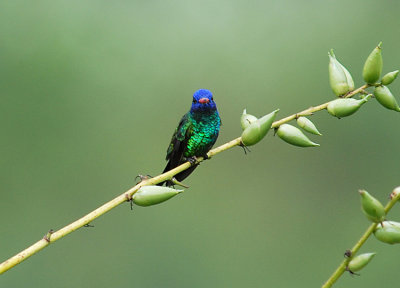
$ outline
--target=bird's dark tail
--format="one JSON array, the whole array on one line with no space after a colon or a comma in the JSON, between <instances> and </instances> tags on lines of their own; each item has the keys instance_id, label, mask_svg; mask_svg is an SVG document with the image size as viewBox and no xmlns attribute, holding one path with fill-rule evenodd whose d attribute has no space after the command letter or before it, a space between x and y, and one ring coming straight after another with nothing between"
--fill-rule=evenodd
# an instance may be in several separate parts
<instances>
[{"instance_id":1,"label":"bird's dark tail","mask_svg":"<svg viewBox=\"0 0 400 288\"><path fill-rule=\"evenodd\" d=\"M174 176L175 179L180 182L189 176L195 169L198 165L194 165ZM163 186L164 184L167 186L173 186L174 184L172 181L168 180L157 184L159 186ZM170 167L170 162L168 162L163 172L162 173L168 172L169 171L183 163L181 163L178 165L174 167Z\"/></svg>"}]
</instances>

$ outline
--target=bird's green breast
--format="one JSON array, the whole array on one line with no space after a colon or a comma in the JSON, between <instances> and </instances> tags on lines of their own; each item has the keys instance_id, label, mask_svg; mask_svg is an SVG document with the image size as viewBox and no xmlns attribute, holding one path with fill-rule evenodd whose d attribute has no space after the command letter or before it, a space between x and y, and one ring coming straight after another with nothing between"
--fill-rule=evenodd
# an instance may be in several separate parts
<instances>
[{"instance_id":1,"label":"bird's green breast","mask_svg":"<svg viewBox=\"0 0 400 288\"><path fill-rule=\"evenodd\" d=\"M212 111L214 112L200 115L190 115L188 120L192 122L191 128L191 132L184 153L185 157L199 156L203 155L209 151L216 141L218 136L221 121L217 111Z\"/></svg>"}]
</instances>

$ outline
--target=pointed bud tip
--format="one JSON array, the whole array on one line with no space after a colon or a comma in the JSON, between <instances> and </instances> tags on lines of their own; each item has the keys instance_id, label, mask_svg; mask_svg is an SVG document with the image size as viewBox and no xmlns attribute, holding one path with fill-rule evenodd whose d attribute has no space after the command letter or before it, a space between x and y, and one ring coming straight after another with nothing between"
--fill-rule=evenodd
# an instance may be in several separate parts
<instances>
[{"instance_id":1,"label":"pointed bud tip","mask_svg":"<svg viewBox=\"0 0 400 288\"><path fill-rule=\"evenodd\" d=\"M380 49L383 47L381 47L382 45L382 41L380 41L377 47Z\"/></svg>"}]
</instances>

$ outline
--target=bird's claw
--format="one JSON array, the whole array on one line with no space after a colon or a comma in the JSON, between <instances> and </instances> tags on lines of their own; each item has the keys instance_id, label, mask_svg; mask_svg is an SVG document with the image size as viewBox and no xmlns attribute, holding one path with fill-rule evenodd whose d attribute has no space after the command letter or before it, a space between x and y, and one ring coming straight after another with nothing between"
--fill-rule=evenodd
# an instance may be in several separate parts
<instances>
[{"instance_id":1,"label":"bird's claw","mask_svg":"<svg viewBox=\"0 0 400 288\"><path fill-rule=\"evenodd\" d=\"M196 156L192 156L192 157L187 158L187 160L191 165L191 166L195 165L197 161L197 157Z\"/></svg>"}]
</instances>

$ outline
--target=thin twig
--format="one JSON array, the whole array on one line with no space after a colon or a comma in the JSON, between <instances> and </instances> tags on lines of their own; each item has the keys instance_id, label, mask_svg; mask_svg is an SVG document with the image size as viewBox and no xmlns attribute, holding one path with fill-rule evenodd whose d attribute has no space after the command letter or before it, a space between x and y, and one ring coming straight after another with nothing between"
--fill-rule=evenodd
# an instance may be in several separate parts
<instances>
[{"instance_id":1,"label":"thin twig","mask_svg":"<svg viewBox=\"0 0 400 288\"><path fill-rule=\"evenodd\" d=\"M86 215L66 226L54 232L48 240L42 239L32 245L19 253L0 264L0 275L25 260L47 246L74 231L86 225L107 212L121 204L132 198L132 195L138 191L142 186L153 185L169 180L175 175L187 169L192 165L188 162L187 162L167 172L152 178L144 180L117 197ZM315 112L326 109L330 101L315 107L311 107L300 112L289 116L273 123L271 127L273 129L300 116L311 115ZM241 145L241 137L239 137L211 150L207 153L208 159L224 151L239 145ZM365 84L359 88L350 92L343 97L347 98L352 97L370 86L371 85ZM203 157L197 157L197 163L204 161Z\"/></svg>"}]
</instances>

